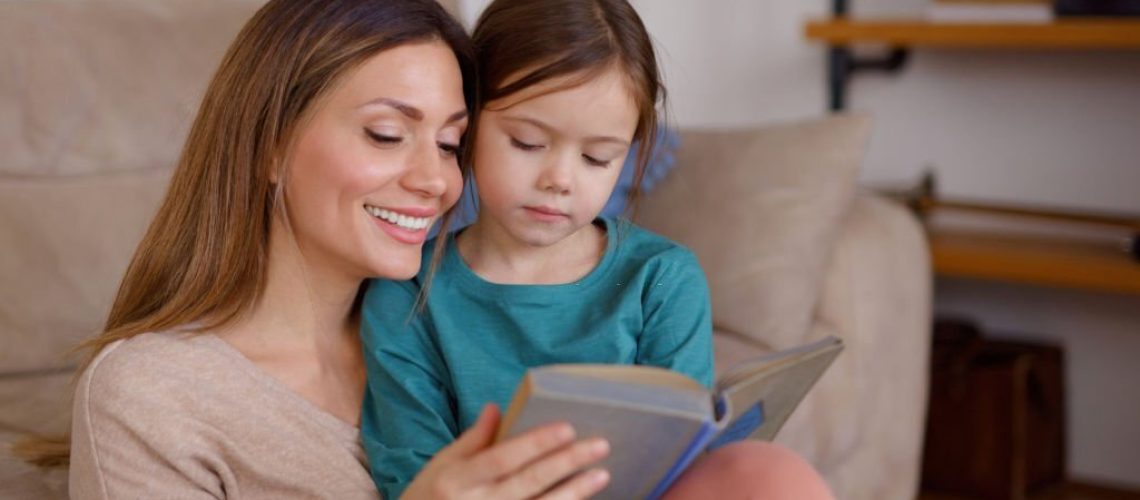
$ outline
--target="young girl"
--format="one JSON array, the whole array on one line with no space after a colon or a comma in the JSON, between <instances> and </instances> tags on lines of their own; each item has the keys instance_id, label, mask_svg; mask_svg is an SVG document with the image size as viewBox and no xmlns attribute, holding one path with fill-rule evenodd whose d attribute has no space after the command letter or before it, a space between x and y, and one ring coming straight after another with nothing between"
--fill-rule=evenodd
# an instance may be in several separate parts
<instances>
[{"instance_id":1,"label":"young girl","mask_svg":"<svg viewBox=\"0 0 1140 500\"><path fill-rule=\"evenodd\" d=\"M476 222L453 237L450 245L425 245L424 268L411 282L375 281L364 298L362 326L369 385L362 417L362 433L377 485L387 498L397 498L425 461L475 422L486 402L505 405L527 368L546 364L576 362L655 365L679 371L709 386L712 379L711 317L707 285L696 258L687 249L624 221L597 217L612 192L631 144L640 143L639 178L656 134L656 108L662 93L652 45L638 15L625 0L497 0L486 9L474 33L485 103L476 124L471 154L480 207ZM739 487L741 482L725 476L735 469L721 465L719 478L694 470L696 489L707 495L716 481ZM785 453L772 463L797 463L795 477L807 476L807 497L827 490L808 468ZM777 452L762 449L750 463L759 465ZM402 220L395 214L387 214L394 224ZM748 461L749 453L732 452Z\"/></svg>"}]
</instances>

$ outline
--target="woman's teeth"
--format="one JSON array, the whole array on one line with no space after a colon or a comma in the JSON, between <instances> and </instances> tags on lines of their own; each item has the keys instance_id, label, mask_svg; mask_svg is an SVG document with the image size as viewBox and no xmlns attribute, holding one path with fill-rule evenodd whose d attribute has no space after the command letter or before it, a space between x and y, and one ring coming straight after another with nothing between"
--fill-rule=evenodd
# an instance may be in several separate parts
<instances>
[{"instance_id":1,"label":"woman's teeth","mask_svg":"<svg viewBox=\"0 0 1140 500\"><path fill-rule=\"evenodd\" d=\"M425 218L415 217L399 214L382 208L365 205L365 210L371 215L403 228L411 230L417 230L425 228L429 226L431 222L431 218Z\"/></svg>"}]
</instances>

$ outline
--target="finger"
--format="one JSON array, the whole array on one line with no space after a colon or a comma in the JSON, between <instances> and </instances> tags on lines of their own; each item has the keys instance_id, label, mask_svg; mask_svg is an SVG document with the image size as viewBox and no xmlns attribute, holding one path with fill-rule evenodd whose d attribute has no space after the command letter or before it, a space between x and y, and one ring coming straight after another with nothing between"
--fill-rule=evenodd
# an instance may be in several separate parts
<instances>
[{"instance_id":1,"label":"finger","mask_svg":"<svg viewBox=\"0 0 1140 500\"><path fill-rule=\"evenodd\" d=\"M521 470L505 478L496 489L495 498L530 498L540 494L572 476L577 472L605 457L609 452L609 445L604 439L596 438L577 442L530 464Z\"/></svg>"},{"instance_id":2,"label":"finger","mask_svg":"<svg viewBox=\"0 0 1140 500\"><path fill-rule=\"evenodd\" d=\"M572 427L565 423L556 423L543 426L493 446L474 456L468 469L472 475L468 478L474 482L483 482L492 481L513 473L524 466L568 444L574 439L575 433Z\"/></svg>"},{"instance_id":3,"label":"finger","mask_svg":"<svg viewBox=\"0 0 1140 500\"><path fill-rule=\"evenodd\" d=\"M610 476L606 470L600 469L592 469L577 475L565 483L541 496L538 500L573 500L589 498L601 491L609 484Z\"/></svg>"},{"instance_id":4,"label":"finger","mask_svg":"<svg viewBox=\"0 0 1140 500\"><path fill-rule=\"evenodd\" d=\"M486 404L483 408L474 424L449 445L440 450L436 455L440 462L448 462L452 460L466 458L476 454L492 444L500 419L500 415L496 405Z\"/></svg>"}]
</instances>

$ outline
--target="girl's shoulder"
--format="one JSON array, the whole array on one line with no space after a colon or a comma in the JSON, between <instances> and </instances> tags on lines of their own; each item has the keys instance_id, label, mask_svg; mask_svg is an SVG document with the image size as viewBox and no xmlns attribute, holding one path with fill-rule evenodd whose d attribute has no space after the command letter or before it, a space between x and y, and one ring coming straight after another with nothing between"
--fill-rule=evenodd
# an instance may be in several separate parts
<instances>
[{"instance_id":1,"label":"girl's shoulder","mask_svg":"<svg viewBox=\"0 0 1140 500\"><path fill-rule=\"evenodd\" d=\"M664 236L658 234L624 219L606 219L608 235L614 242L614 251L624 260L664 263L698 264L696 257L689 248Z\"/></svg>"}]
</instances>

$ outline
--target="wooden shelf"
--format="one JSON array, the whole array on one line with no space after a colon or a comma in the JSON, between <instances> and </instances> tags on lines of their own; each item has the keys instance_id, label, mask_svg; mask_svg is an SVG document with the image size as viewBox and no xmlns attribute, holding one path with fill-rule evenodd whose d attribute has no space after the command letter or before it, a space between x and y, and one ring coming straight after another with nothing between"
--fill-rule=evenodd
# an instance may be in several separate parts
<instances>
[{"instance_id":1,"label":"wooden shelf","mask_svg":"<svg viewBox=\"0 0 1140 500\"><path fill-rule=\"evenodd\" d=\"M936 23L909 19L883 20L831 19L809 21L805 27L806 37L834 45L857 43L880 43L895 47L927 47L1013 49L1059 49L1140 50L1140 19L1100 18L1064 19L1045 24L1002 24Z\"/></svg>"},{"instance_id":2,"label":"wooden shelf","mask_svg":"<svg viewBox=\"0 0 1140 500\"><path fill-rule=\"evenodd\" d=\"M974 278L1110 292L1140 294L1140 263L1132 259L1125 251L1110 244L1076 240L932 229L929 234L934 271L941 276Z\"/></svg>"}]
</instances>

